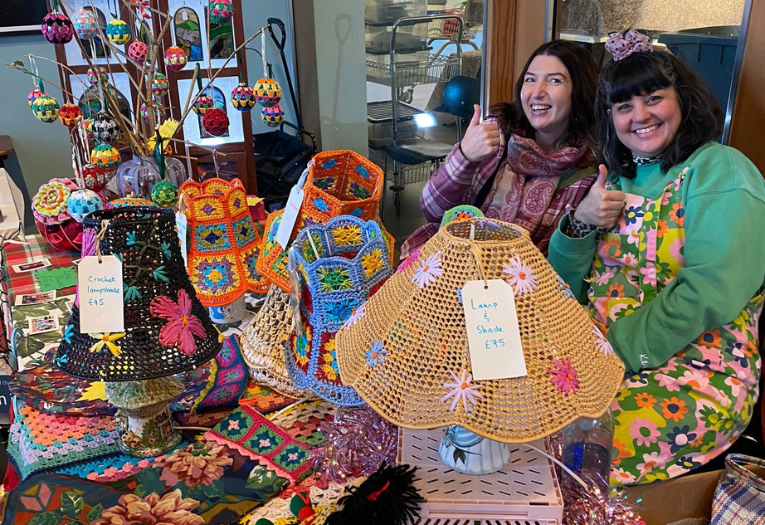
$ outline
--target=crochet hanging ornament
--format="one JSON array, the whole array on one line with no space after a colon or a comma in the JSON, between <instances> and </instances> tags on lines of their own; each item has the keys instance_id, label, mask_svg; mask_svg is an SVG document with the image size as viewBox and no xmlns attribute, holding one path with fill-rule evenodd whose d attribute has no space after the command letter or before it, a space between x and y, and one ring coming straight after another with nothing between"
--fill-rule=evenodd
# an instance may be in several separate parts
<instances>
[{"instance_id":1,"label":"crochet hanging ornament","mask_svg":"<svg viewBox=\"0 0 765 525\"><path fill-rule=\"evenodd\" d=\"M79 119L83 116L83 112L78 105L67 103L62 105L59 111L59 119L63 125L71 129L75 128Z\"/></svg>"},{"instance_id":2,"label":"crochet hanging ornament","mask_svg":"<svg viewBox=\"0 0 765 525\"><path fill-rule=\"evenodd\" d=\"M158 206L164 208L169 208L175 205L178 200L178 190L173 183L168 180L163 180L154 184L151 191L151 197L153 202Z\"/></svg>"},{"instance_id":3,"label":"crochet hanging ornament","mask_svg":"<svg viewBox=\"0 0 765 525\"><path fill-rule=\"evenodd\" d=\"M148 51L147 45L140 41L134 41L129 45L128 50L128 56L140 65L143 66L145 62Z\"/></svg>"},{"instance_id":4,"label":"crochet hanging ornament","mask_svg":"<svg viewBox=\"0 0 765 525\"><path fill-rule=\"evenodd\" d=\"M231 93L231 103L236 109L243 112L246 111L250 111L255 105L255 100L252 88L242 81L234 88Z\"/></svg>"},{"instance_id":5,"label":"crochet hanging ornament","mask_svg":"<svg viewBox=\"0 0 765 525\"><path fill-rule=\"evenodd\" d=\"M202 123L205 131L211 135L216 136L224 136L228 130L230 124L229 119L225 111L219 108L211 108L204 113L203 119Z\"/></svg>"},{"instance_id":6,"label":"crochet hanging ornament","mask_svg":"<svg viewBox=\"0 0 765 525\"><path fill-rule=\"evenodd\" d=\"M81 177L86 188L95 192L100 192L105 188L109 180L109 174L101 168L91 163L88 163L83 166L80 172Z\"/></svg>"},{"instance_id":7,"label":"crochet hanging ornament","mask_svg":"<svg viewBox=\"0 0 765 525\"><path fill-rule=\"evenodd\" d=\"M74 27L71 20L67 16L57 9L56 9L44 17L41 26L41 30L46 39L53 44L66 44L70 42L74 35Z\"/></svg>"},{"instance_id":8,"label":"crochet hanging ornament","mask_svg":"<svg viewBox=\"0 0 765 525\"><path fill-rule=\"evenodd\" d=\"M234 12L234 7L231 0L212 0L209 5L209 17L211 22L217 24L225 24L229 22Z\"/></svg>"},{"instance_id":9,"label":"crochet hanging ornament","mask_svg":"<svg viewBox=\"0 0 765 525\"><path fill-rule=\"evenodd\" d=\"M264 107L268 107L273 106L279 103L281 99L281 89L278 83L271 78L262 78L257 81L254 87L254 97L257 103Z\"/></svg>"},{"instance_id":10,"label":"crochet hanging ornament","mask_svg":"<svg viewBox=\"0 0 765 525\"><path fill-rule=\"evenodd\" d=\"M42 96L50 97L48 96L51 96L47 93L37 88L30 92L27 98L29 106L31 107L35 100L36 100Z\"/></svg>"},{"instance_id":11,"label":"crochet hanging ornament","mask_svg":"<svg viewBox=\"0 0 765 525\"><path fill-rule=\"evenodd\" d=\"M279 127L284 120L284 112L282 108L278 103L272 106L262 108L261 114L261 118L264 123L269 127Z\"/></svg>"},{"instance_id":12,"label":"crochet hanging ornament","mask_svg":"<svg viewBox=\"0 0 765 525\"><path fill-rule=\"evenodd\" d=\"M108 23L105 31L106 35L110 42L117 45L123 45L129 41L131 37L131 32L130 27L127 23L120 19L115 18Z\"/></svg>"},{"instance_id":13,"label":"crochet hanging ornament","mask_svg":"<svg viewBox=\"0 0 765 525\"><path fill-rule=\"evenodd\" d=\"M91 151L91 163L106 171L114 171L121 163L121 157L118 150L113 146L109 144L99 144Z\"/></svg>"},{"instance_id":14,"label":"crochet hanging ornament","mask_svg":"<svg viewBox=\"0 0 765 525\"><path fill-rule=\"evenodd\" d=\"M206 111L214 107L214 103L212 99L209 95L205 94L200 94L199 96L192 106L192 110L198 115L205 115Z\"/></svg>"},{"instance_id":15,"label":"crochet hanging ornament","mask_svg":"<svg viewBox=\"0 0 765 525\"><path fill-rule=\"evenodd\" d=\"M80 40L90 40L98 35L98 20L92 10L83 8L75 12L71 19L76 33Z\"/></svg>"},{"instance_id":16,"label":"crochet hanging ornament","mask_svg":"<svg viewBox=\"0 0 765 525\"><path fill-rule=\"evenodd\" d=\"M156 72L153 76L151 89L154 96L158 98L163 96L167 94L169 86L168 77L162 73Z\"/></svg>"},{"instance_id":17,"label":"crochet hanging ornament","mask_svg":"<svg viewBox=\"0 0 765 525\"><path fill-rule=\"evenodd\" d=\"M89 68L86 75L88 82L92 85L97 86L99 82L106 84L108 79L106 69L101 66L95 66L95 68Z\"/></svg>"},{"instance_id":18,"label":"crochet hanging ornament","mask_svg":"<svg viewBox=\"0 0 765 525\"><path fill-rule=\"evenodd\" d=\"M153 112L155 116L155 121L163 121L167 118L167 113L165 109L157 104L151 103L148 106L145 102L141 104L139 111L140 115L145 122L149 122L150 118L150 112Z\"/></svg>"},{"instance_id":19,"label":"crochet hanging ornament","mask_svg":"<svg viewBox=\"0 0 765 525\"><path fill-rule=\"evenodd\" d=\"M86 215L98 210L103 209L103 201L97 193L88 189L80 189L71 193L67 201L69 213L74 220L81 223Z\"/></svg>"},{"instance_id":20,"label":"crochet hanging ornament","mask_svg":"<svg viewBox=\"0 0 765 525\"><path fill-rule=\"evenodd\" d=\"M181 47L175 46L171 46L165 51L164 56L165 65L169 70L178 71L182 70L188 62L188 58L185 52Z\"/></svg>"},{"instance_id":21,"label":"crochet hanging ornament","mask_svg":"<svg viewBox=\"0 0 765 525\"><path fill-rule=\"evenodd\" d=\"M51 123L55 122L58 119L60 107L58 102L52 97L44 95L35 99L32 103L32 111L35 117L42 122Z\"/></svg>"},{"instance_id":22,"label":"crochet hanging ornament","mask_svg":"<svg viewBox=\"0 0 765 525\"><path fill-rule=\"evenodd\" d=\"M103 113L100 113L94 117L91 128L91 132L96 141L102 143L114 143L118 137L120 132L118 124L113 118L108 115Z\"/></svg>"}]
</instances>

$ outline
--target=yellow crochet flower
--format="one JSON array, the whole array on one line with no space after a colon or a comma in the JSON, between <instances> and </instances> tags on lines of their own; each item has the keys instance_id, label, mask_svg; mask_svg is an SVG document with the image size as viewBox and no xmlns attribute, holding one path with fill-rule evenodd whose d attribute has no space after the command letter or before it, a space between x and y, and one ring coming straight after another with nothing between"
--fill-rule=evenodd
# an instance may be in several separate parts
<instances>
[{"instance_id":1,"label":"yellow crochet flower","mask_svg":"<svg viewBox=\"0 0 765 525\"><path fill-rule=\"evenodd\" d=\"M336 244L340 246L345 245L354 245L362 243L362 238L360 226L350 225L345 225L334 229L332 233Z\"/></svg>"},{"instance_id":2,"label":"yellow crochet flower","mask_svg":"<svg viewBox=\"0 0 765 525\"><path fill-rule=\"evenodd\" d=\"M370 277L383 268L384 264L382 257L382 251L378 248L362 256L361 261L362 266L367 277Z\"/></svg>"},{"instance_id":3,"label":"yellow crochet flower","mask_svg":"<svg viewBox=\"0 0 765 525\"><path fill-rule=\"evenodd\" d=\"M107 332L105 333L89 333L90 337L99 340L90 347L90 351L94 353L102 350L105 345L115 357L121 355L121 349L112 342L125 336L125 333L120 333L112 334Z\"/></svg>"},{"instance_id":4,"label":"yellow crochet flower","mask_svg":"<svg viewBox=\"0 0 765 525\"><path fill-rule=\"evenodd\" d=\"M334 337L325 344L323 357L324 363L322 369L326 377L331 381L337 380L338 374L336 369L338 365L337 364L334 356L335 344Z\"/></svg>"}]
</instances>

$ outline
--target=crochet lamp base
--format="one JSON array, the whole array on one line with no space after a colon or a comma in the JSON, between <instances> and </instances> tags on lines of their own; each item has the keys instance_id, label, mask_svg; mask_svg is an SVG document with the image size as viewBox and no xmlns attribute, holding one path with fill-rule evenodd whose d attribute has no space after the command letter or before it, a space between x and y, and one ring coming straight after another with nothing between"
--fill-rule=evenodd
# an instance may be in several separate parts
<instances>
[{"instance_id":1,"label":"crochet lamp base","mask_svg":"<svg viewBox=\"0 0 765 525\"><path fill-rule=\"evenodd\" d=\"M439 455L442 462L450 468L461 473L473 475L489 474L501 470L510 462L511 456L510 445L487 439L457 425L446 427L439 448Z\"/></svg>"},{"instance_id":2,"label":"crochet lamp base","mask_svg":"<svg viewBox=\"0 0 765 525\"><path fill-rule=\"evenodd\" d=\"M183 385L173 376L145 381L137 381L114 383L107 383L107 396L110 402L119 409L117 417L120 436L120 448L124 453L137 457L153 457L161 455L176 447L182 440L181 432L174 428L168 403L183 392Z\"/></svg>"}]
</instances>

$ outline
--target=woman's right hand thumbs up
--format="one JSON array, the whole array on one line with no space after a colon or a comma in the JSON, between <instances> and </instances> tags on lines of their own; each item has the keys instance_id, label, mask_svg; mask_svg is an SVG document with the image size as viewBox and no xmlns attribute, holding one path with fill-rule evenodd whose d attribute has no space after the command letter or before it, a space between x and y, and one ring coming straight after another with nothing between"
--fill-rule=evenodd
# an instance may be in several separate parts
<instances>
[{"instance_id":1,"label":"woman's right hand thumbs up","mask_svg":"<svg viewBox=\"0 0 765 525\"><path fill-rule=\"evenodd\" d=\"M575 211L574 216L576 219L599 228L612 228L617 222L626 204L625 198L625 194L621 191L606 189L606 185L608 174L607 168L602 163L599 167L599 174L597 180L590 189L588 195L584 198Z\"/></svg>"},{"instance_id":2,"label":"woman's right hand thumbs up","mask_svg":"<svg viewBox=\"0 0 765 525\"><path fill-rule=\"evenodd\" d=\"M493 122L481 124L481 111L479 105L474 105L474 114L465 133L460 146L462 152L468 161L473 162L479 162L494 154L496 154L502 140L501 133L497 124Z\"/></svg>"}]
</instances>

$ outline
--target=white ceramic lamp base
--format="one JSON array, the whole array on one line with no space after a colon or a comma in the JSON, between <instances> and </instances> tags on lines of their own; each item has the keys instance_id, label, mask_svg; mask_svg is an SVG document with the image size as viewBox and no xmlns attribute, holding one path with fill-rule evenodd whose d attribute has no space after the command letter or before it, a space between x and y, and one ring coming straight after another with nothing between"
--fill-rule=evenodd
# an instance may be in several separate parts
<instances>
[{"instance_id":1,"label":"white ceramic lamp base","mask_svg":"<svg viewBox=\"0 0 765 525\"><path fill-rule=\"evenodd\" d=\"M475 475L489 474L500 470L509 463L511 456L510 445L487 439L461 427L453 425L446 428L439 447L439 455L442 462L449 467L460 473Z\"/></svg>"}]
</instances>

